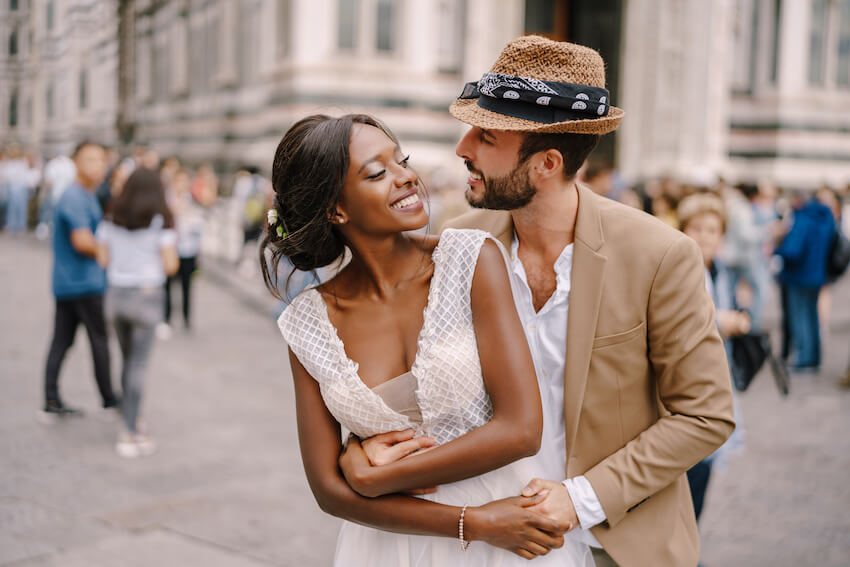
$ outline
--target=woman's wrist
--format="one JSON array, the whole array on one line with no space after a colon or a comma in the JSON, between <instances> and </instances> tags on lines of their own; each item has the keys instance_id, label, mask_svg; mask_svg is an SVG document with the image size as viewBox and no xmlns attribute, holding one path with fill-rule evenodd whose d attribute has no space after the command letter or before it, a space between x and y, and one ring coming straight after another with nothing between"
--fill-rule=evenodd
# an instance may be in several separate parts
<instances>
[{"instance_id":1,"label":"woman's wrist","mask_svg":"<svg viewBox=\"0 0 850 567\"><path fill-rule=\"evenodd\" d=\"M480 507L476 507L468 506L464 513L464 540L468 542L482 540L483 526L485 520L483 517L483 513ZM458 515L460 515L461 510L459 507L458 511Z\"/></svg>"}]
</instances>

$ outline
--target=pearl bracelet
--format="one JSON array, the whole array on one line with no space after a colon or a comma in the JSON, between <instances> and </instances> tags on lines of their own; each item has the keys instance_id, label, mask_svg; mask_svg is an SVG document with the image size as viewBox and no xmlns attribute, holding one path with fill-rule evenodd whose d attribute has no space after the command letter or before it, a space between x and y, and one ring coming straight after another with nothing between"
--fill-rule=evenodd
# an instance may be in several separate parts
<instances>
[{"instance_id":1,"label":"pearl bracelet","mask_svg":"<svg viewBox=\"0 0 850 567\"><path fill-rule=\"evenodd\" d=\"M467 505L464 505L461 512L459 522L459 538L462 551L466 552L471 542L464 539L464 521Z\"/></svg>"}]
</instances>

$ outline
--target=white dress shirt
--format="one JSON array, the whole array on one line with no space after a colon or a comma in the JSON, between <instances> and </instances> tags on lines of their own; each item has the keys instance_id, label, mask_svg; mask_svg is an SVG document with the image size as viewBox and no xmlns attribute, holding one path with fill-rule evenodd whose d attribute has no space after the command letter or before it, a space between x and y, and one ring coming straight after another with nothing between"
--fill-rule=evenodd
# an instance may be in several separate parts
<instances>
[{"instance_id":1,"label":"white dress shirt","mask_svg":"<svg viewBox=\"0 0 850 567\"><path fill-rule=\"evenodd\" d=\"M570 279L574 247L572 243L566 246L554 264L557 282L556 290L539 311L535 311L531 292L524 267L518 256L519 244L515 233L511 248L509 269L516 307L525 331L537 374L541 396L544 424L540 451L532 458L548 480L563 478L566 466L564 403L564 387L568 309L571 283ZM578 537L587 544L596 547L603 547L589 530L607 518L592 485L583 475L563 481L574 504L581 528L570 533L571 537Z\"/></svg>"}]
</instances>

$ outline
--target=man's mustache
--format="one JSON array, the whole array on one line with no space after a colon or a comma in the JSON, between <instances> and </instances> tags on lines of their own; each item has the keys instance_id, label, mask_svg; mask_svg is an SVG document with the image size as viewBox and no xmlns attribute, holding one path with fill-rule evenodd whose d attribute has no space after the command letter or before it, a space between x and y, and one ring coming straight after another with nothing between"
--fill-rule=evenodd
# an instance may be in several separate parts
<instances>
[{"instance_id":1,"label":"man's mustache","mask_svg":"<svg viewBox=\"0 0 850 567\"><path fill-rule=\"evenodd\" d=\"M483 173L482 173L474 167L471 161L465 159L464 163L466 167L469 171L478 175L483 178Z\"/></svg>"}]
</instances>

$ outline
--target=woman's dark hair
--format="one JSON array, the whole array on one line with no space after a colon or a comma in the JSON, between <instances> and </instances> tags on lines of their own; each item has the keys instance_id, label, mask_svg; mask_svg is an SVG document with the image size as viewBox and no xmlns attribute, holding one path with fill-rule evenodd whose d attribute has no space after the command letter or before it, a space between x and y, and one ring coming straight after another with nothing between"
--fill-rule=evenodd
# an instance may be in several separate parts
<instances>
[{"instance_id":1,"label":"woman's dark hair","mask_svg":"<svg viewBox=\"0 0 850 567\"><path fill-rule=\"evenodd\" d=\"M518 163L523 164L533 155L539 152L554 149L558 150L563 158L563 174L565 180L572 180L586 159L597 145L601 135L593 134L559 133L526 133L518 153Z\"/></svg>"},{"instance_id":2,"label":"woman's dark hair","mask_svg":"<svg viewBox=\"0 0 850 567\"><path fill-rule=\"evenodd\" d=\"M128 178L121 192L114 200L111 206L111 221L116 225L132 230L147 228L155 215L161 215L163 219L165 228L174 228L173 216L166 202L164 191L159 175L154 171L144 168L138 168Z\"/></svg>"},{"instance_id":3,"label":"woman's dark hair","mask_svg":"<svg viewBox=\"0 0 850 567\"><path fill-rule=\"evenodd\" d=\"M267 228L260 246L260 261L264 282L274 297L281 298L278 282L278 266L284 256L297 270L310 271L329 265L343 255L345 244L344 239L331 219L341 194L349 167L349 145L353 124L361 124L376 127L398 144L396 137L375 118L362 114L349 114L336 118L325 115L311 115L295 123L285 134L276 149L272 169L272 184L275 194L273 207L277 211L278 221ZM271 253L268 260L266 249Z\"/></svg>"}]
</instances>

